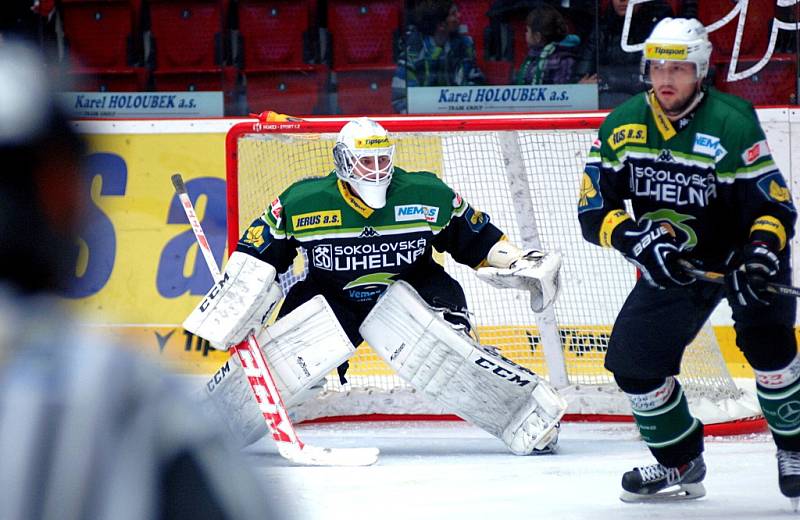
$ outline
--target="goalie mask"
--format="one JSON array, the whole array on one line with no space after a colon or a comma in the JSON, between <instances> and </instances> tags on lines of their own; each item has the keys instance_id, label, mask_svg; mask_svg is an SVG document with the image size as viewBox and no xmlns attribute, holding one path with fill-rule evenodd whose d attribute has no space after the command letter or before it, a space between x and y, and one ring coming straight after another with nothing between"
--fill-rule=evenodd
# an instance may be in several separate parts
<instances>
[{"instance_id":1,"label":"goalie mask","mask_svg":"<svg viewBox=\"0 0 800 520\"><path fill-rule=\"evenodd\" d=\"M641 65L642 80L648 82L648 69L650 61L674 61L694 63L697 81L701 81L707 76L712 46L708 38L706 29L702 23L696 19L680 18L665 18L657 24L645 42Z\"/></svg>"},{"instance_id":2,"label":"goalie mask","mask_svg":"<svg viewBox=\"0 0 800 520\"><path fill-rule=\"evenodd\" d=\"M335 169L338 177L349 184L368 206L375 209L383 208L386 203L386 192L392 179L394 147L385 129L375 121L361 117L348 122L339 133L333 151Z\"/></svg>"}]
</instances>

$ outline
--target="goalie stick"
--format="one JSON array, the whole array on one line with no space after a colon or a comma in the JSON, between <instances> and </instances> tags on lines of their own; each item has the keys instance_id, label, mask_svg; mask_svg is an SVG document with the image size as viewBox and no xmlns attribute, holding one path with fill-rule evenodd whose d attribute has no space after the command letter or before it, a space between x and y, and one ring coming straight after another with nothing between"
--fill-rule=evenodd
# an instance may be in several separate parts
<instances>
[{"instance_id":1,"label":"goalie stick","mask_svg":"<svg viewBox=\"0 0 800 520\"><path fill-rule=\"evenodd\" d=\"M364 466L374 464L377 460L379 452L378 448L324 448L303 443L299 438L291 422L262 352L256 342L255 336L251 333L244 341L230 348L231 355L236 354L240 360L243 370L274 441L276 442L280 455L295 464L321 466ZM171 178L176 193L193 230L201 251L215 282L220 280L221 274L187 192L181 174L174 174Z\"/></svg>"},{"instance_id":2,"label":"goalie stick","mask_svg":"<svg viewBox=\"0 0 800 520\"><path fill-rule=\"evenodd\" d=\"M725 276L723 273L701 270L686 260L678 260L679 265L688 273L697 279L713 283L723 284ZM765 288L768 292L780 295L800 298L800 288L771 282L767 282Z\"/></svg>"}]
</instances>

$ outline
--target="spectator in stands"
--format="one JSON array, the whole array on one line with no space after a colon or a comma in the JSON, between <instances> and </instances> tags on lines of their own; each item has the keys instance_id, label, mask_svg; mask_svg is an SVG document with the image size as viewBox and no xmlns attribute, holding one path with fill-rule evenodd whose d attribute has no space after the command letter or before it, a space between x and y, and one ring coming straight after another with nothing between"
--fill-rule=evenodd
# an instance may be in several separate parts
<instances>
[{"instance_id":1,"label":"spectator in stands","mask_svg":"<svg viewBox=\"0 0 800 520\"><path fill-rule=\"evenodd\" d=\"M485 78L476 63L476 52L473 40L469 35L460 32L461 27L458 6L451 0L422 0L414 11L415 24L410 26L399 54L396 72L392 84L392 103L396 112L407 113L407 89L412 87L435 86L460 86L485 84Z\"/></svg>"},{"instance_id":2,"label":"spectator in stands","mask_svg":"<svg viewBox=\"0 0 800 520\"><path fill-rule=\"evenodd\" d=\"M74 277L79 254L78 239L90 192L78 173L84 145L63 116L48 86L48 72L36 50L4 39L0 44L0 159L5 170L0 178L0 458L0 517L7 519L75 520L192 519L247 519L286 518L267 502L249 467L228 449L216 425L197 413L176 382L168 380L154 365L80 326L56 294Z\"/></svg>"},{"instance_id":3,"label":"spectator in stands","mask_svg":"<svg viewBox=\"0 0 800 520\"><path fill-rule=\"evenodd\" d=\"M520 85L562 84L573 83L577 82L575 67L577 56L576 52L581 40L576 34L568 34L567 22L558 10L548 5L542 5L531 10L526 19L526 27L525 38L529 51L515 76L514 83Z\"/></svg>"},{"instance_id":4,"label":"spectator in stands","mask_svg":"<svg viewBox=\"0 0 800 520\"><path fill-rule=\"evenodd\" d=\"M640 77L641 52L628 52L622 49L622 35L628 0L611 0L605 11L600 13L599 30L586 42L577 67L577 73L581 75L598 74L599 102L600 108L613 108L634 94L646 89ZM628 43L632 45L642 43L650 33L657 22L664 18L672 15L671 8L662 0L635 5L629 29Z\"/></svg>"}]
</instances>

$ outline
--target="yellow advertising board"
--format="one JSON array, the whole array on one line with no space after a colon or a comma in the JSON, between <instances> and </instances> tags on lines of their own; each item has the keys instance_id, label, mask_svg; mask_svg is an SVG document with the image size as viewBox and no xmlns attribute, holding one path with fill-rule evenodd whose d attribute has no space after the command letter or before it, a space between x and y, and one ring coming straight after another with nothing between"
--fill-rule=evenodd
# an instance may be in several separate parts
<instances>
[{"instance_id":1,"label":"yellow advertising board","mask_svg":"<svg viewBox=\"0 0 800 520\"><path fill-rule=\"evenodd\" d=\"M88 134L89 149L85 168L92 181L89 188L92 203L89 226L81 241L81 254L69 298L86 322L131 338L144 349L165 358L175 369L212 372L228 354L209 350L207 346L187 334L178 326L213 282L195 243L195 239L174 193L169 177L176 172L181 173L218 262L223 263L226 242L224 132L180 134Z\"/></svg>"}]
</instances>

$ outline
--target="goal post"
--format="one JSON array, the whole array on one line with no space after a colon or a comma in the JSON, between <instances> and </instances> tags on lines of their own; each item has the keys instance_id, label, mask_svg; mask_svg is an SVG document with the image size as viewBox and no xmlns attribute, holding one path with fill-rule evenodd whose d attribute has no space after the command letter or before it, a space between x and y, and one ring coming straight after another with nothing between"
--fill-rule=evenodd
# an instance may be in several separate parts
<instances>
[{"instance_id":1,"label":"goal post","mask_svg":"<svg viewBox=\"0 0 800 520\"><path fill-rule=\"evenodd\" d=\"M375 118L388 130L396 146L395 164L408 171L433 171L474 206L487 214L513 241L525 247L538 247L563 254L562 291L555 305L540 315L531 312L526 292L496 289L475 277L473 269L457 264L444 254L439 260L464 288L481 343L495 346L507 357L549 379L568 398L570 418L631 417L627 398L618 390L610 373L602 367L613 321L635 281L635 271L617 252L592 245L583 240L577 217L577 202L584 163L605 113L572 113L498 116L416 116ZM232 252L241 233L290 183L305 177L327 175L333 168L332 149L336 134L348 118L317 118L305 121L275 122L254 119L234 125L227 135L228 245ZM437 416L448 412L423 401L364 343L351 360L345 386L332 373L322 395L294 412L299 419L366 415ZM686 351L680 377L694 413L706 423L725 425L713 431L738 433L763 427L756 402L737 387L729 374L711 325L707 324ZM294 266L280 278L285 289L303 276L303 259L300 254Z\"/></svg>"}]
</instances>

